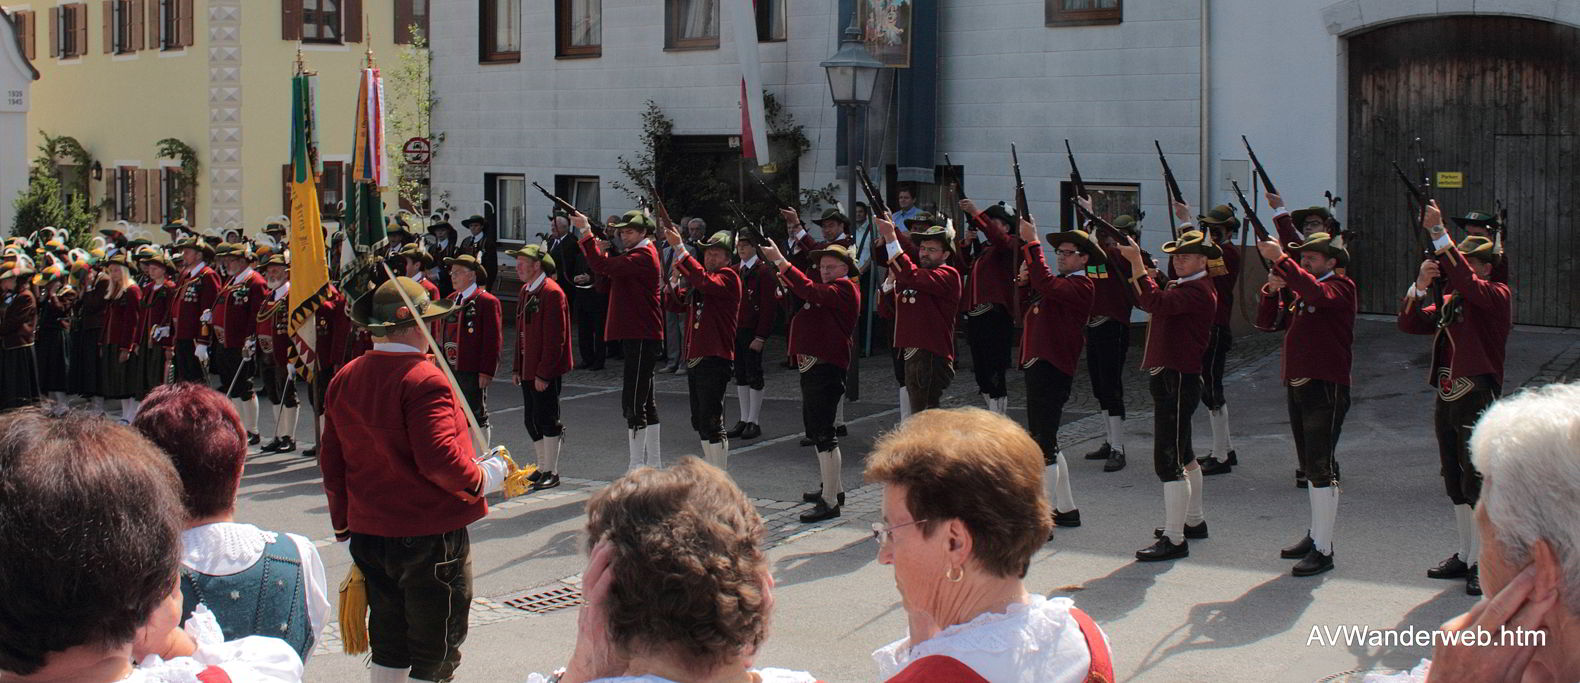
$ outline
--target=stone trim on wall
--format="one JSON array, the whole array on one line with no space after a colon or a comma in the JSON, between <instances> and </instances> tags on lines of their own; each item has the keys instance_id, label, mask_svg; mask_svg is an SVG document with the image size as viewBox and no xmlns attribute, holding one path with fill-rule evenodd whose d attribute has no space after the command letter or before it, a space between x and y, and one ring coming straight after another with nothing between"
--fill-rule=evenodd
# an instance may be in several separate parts
<instances>
[{"instance_id":1,"label":"stone trim on wall","mask_svg":"<svg viewBox=\"0 0 1580 683\"><path fill-rule=\"evenodd\" d=\"M241 117L242 93L241 0L208 0L209 118L208 190L210 201L210 217L207 228L244 228L242 182L242 136Z\"/></svg>"},{"instance_id":2,"label":"stone trim on wall","mask_svg":"<svg viewBox=\"0 0 1580 683\"><path fill-rule=\"evenodd\" d=\"M1343 36L1393 23L1435 17L1461 15L1493 15L1526 17L1580 27L1580 3L1573 0L1343 0L1324 7L1320 14L1329 33L1338 36Z\"/></svg>"}]
</instances>

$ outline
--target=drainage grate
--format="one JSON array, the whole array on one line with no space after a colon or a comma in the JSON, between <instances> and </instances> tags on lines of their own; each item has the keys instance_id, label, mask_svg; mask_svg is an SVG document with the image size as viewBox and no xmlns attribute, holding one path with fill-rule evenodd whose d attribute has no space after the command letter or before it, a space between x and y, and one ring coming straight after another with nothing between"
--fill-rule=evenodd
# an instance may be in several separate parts
<instances>
[{"instance_id":1,"label":"drainage grate","mask_svg":"<svg viewBox=\"0 0 1580 683\"><path fill-rule=\"evenodd\" d=\"M573 587L563 587L502 601L506 606L536 614L541 614L581 605L583 601L579 588Z\"/></svg>"}]
</instances>

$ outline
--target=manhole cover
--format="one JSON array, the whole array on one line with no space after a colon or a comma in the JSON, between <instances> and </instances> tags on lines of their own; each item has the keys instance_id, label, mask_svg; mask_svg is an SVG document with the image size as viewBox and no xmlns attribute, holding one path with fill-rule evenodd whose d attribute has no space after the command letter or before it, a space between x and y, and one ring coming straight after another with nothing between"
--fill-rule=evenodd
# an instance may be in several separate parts
<instances>
[{"instance_id":1,"label":"manhole cover","mask_svg":"<svg viewBox=\"0 0 1580 683\"><path fill-rule=\"evenodd\" d=\"M503 601L504 604L517 609L537 614L541 614L576 606L582 604L582 595L577 587L562 587Z\"/></svg>"}]
</instances>

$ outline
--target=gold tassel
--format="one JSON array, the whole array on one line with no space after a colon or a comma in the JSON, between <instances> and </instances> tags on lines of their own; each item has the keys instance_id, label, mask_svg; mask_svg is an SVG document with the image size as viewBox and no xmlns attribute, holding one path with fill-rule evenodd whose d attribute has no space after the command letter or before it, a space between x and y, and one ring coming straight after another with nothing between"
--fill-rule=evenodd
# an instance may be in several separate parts
<instances>
[{"instance_id":1,"label":"gold tassel","mask_svg":"<svg viewBox=\"0 0 1580 683\"><path fill-rule=\"evenodd\" d=\"M1215 277L1226 275L1228 272L1225 262L1222 258L1209 259L1208 267L1209 275Z\"/></svg>"},{"instance_id":2,"label":"gold tassel","mask_svg":"<svg viewBox=\"0 0 1580 683\"><path fill-rule=\"evenodd\" d=\"M369 640L367 622L368 602L364 577L357 565L353 563L339 589L339 620L343 650L347 654L360 654L369 651Z\"/></svg>"},{"instance_id":3,"label":"gold tassel","mask_svg":"<svg viewBox=\"0 0 1580 683\"><path fill-rule=\"evenodd\" d=\"M519 467L511 457L508 450L503 446L496 446L491 454L503 459L507 465L507 474L502 484L501 490L506 499L513 498L528 492L533 482L528 478L539 469L535 464L524 468Z\"/></svg>"}]
</instances>

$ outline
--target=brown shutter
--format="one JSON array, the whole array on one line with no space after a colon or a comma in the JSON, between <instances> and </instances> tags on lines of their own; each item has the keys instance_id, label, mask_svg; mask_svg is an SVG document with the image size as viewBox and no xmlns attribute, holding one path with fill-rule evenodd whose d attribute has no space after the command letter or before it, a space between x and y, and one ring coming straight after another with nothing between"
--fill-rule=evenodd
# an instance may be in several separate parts
<instances>
[{"instance_id":1,"label":"brown shutter","mask_svg":"<svg viewBox=\"0 0 1580 683\"><path fill-rule=\"evenodd\" d=\"M130 43L129 50L138 51L144 49L144 32L145 4L144 0L126 0L126 10L129 15L129 23L128 34Z\"/></svg>"},{"instance_id":2,"label":"brown shutter","mask_svg":"<svg viewBox=\"0 0 1580 683\"><path fill-rule=\"evenodd\" d=\"M118 210L117 182L119 169L113 167L104 169L103 183L105 183L104 188L103 198L109 200L105 209L106 219L111 220L118 218L117 214Z\"/></svg>"},{"instance_id":3,"label":"brown shutter","mask_svg":"<svg viewBox=\"0 0 1580 683\"><path fill-rule=\"evenodd\" d=\"M147 47L158 50L163 48L161 32L163 23L161 17L161 11L163 0L145 0L147 7Z\"/></svg>"},{"instance_id":4,"label":"brown shutter","mask_svg":"<svg viewBox=\"0 0 1580 683\"><path fill-rule=\"evenodd\" d=\"M291 196L292 174L292 164L285 164L282 168L282 208L281 213L288 216L291 214Z\"/></svg>"},{"instance_id":5,"label":"brown shutter","mask_svg":"<svg viewBox=\"0 0 1580 683\"><path fill-rule=\"evenodd\" d=\"M103 28L103 49L105 54L114 54L114 23L113 19L115 10L114 6L117 0L102 0L103 14L102 20Z\"/></svg>"},{"instance_id":6,"label":"brown shutter","mask_svg":"<svg viewBox=\"0 0 1580 683\"><path fill-rule=\"evenodd\" d=\"M155 224L162 225L164 221L164 214L165 204L163 200L164 178L169 169L160 168L148 170L147 195L148 199L147 203L148 209L145 222Z\"/></svg>"},{"instance_id":7,"label":"brown shutter","mask_svg":"<svg viewBox=\"0 0 1580 683\"><path fill-rule=\"evenodd\" d=\"M411 43L409 29L414 20L412 12L412 0L395 0L393 36L395 44L407 44Z\"/></svg>"},{"instance_id":8,"label":"brown shutter","mask_svg":"<svg viewBox=\"0 0 1580 683\"><path fill-rule=\"evenodd\" d=\"M123 177L124 191L121 196L127 197L127 204L123 210L123 219L133 222L139 222L139 215L141 211L141 196L139 182L138 170L134 168L128 168L122 167L121 172Z\"/></svg>"},{"instance_id":9,"label":"brown shutter","mask_svg":"<svg viewBox=\"0 0 1580 683\"><path fill-rule=\"evenodd\" d=\"M282 39L289 41L298 41L302 39L303 20L302 15L302 0L281 0L281 17Z\"/></svg>"},{"instance_id":10,"label":"brown shutter","mask_svg":"<svg viewBox=\"0 0 1580 683\"><path fill-rule=\"evenodd\" d=\"M342 0L341 11L343 43L357 43L362 42L364 30L364 22L361 0Z\"/></svg>"},{"instance_id":11,"label":"brown shutter","mask_svg":"<svg viewBox=\"0 0 1580 683\"><path fill-rule=\"evenodd\" d=\"M70 7L74 14L74 20L73 24L76 36L75 41L75 51L73 56L81 56L86 54L88 38L87 13L87 3L75 3Z\"/></svg>"},{"instance_id":12,"label":"brown shutter","mask_svg":"<svg viewBox=\"0 0 1580 683\"><path fill-rule=\"evenodd\" d=\"M179 31L182 39L180 44L184 46L193 46L195 37L193 0L175 0L179 6L178 14L180 19Z\"/></svg>"},{"instance_id":13,"label":"brown shutter","mask_svg":"<svg viewBox=\"0 0 1580 683\"><path fill-rule=\"evenodd\" d=\"M24 47L24 53L27 59L32 60L36 59L36 13L32 11L27 11L21 14L23 21Z\"/></svg>"},{"instance_id":14,"label":"brown shutter","mask_svg":"<svg viewBox=\"0 0 1580 683\"><path fill-rule=\"evenodd\" d=\"M60 56L60 29L62 8L57 6L49 9L49 53L51 57L56 57Z\"/></svg>"}]
</instances>

